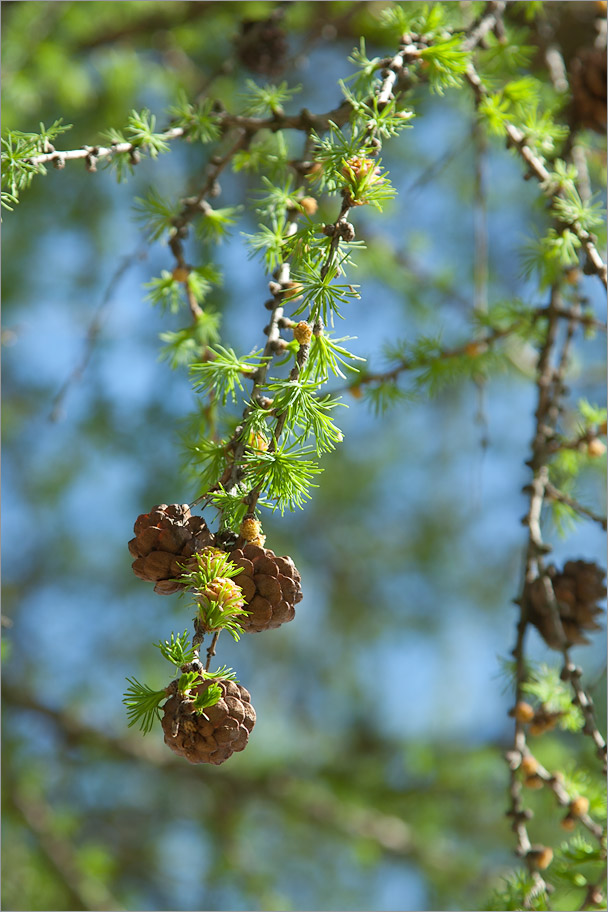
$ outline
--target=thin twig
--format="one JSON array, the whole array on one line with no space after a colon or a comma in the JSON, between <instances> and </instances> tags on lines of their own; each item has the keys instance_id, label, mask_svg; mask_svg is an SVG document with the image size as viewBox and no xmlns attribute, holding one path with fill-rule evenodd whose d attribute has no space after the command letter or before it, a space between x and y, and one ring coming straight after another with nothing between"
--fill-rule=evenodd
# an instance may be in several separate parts
<instances>
[{"instance_id":1,"label":"thin twig","mask_svg":"<svg viewBox=\"0 0 608 912\"><path fill-rule=\"evenodd\" d=\"M178 27L205 15L212 4L209 0L191 0L172 8L168 16L166 8L152 8L148 14L132 21L125 21L118 27L96 32L90 37L79 41L72 50L76 53L91 50L105 44L114 44L125 39L156 32L164 28Z\"/></svg>"},{"instance_id":2,"label":"thin twig","mask_svg":"<svg viewBox=\"0 0 608 912\"><path fill-rule=\"evenodd\" d=\"M41 850L59 876L77 908L88 910L120 910L124 908L111 893L102 881L90 875L83 874L78 860L76 848L63 836L53 822L53 812L45 801L27 796L13 781L9 800L22 816L29 829L36 838Z\"/></svg>"},{"instance_id":3,"label":"thin twig","mask_svg":"<svg viewBox=\"0 0 608 912\"><path fill-rule=\"evenodd\" d=\"M29 157L27 161L30 165L39 166L55 163L60 167L68 161L93 159L97 161L101 159L110 158L115 155L127 153L128 154L135 153L139 147L137 143L125 141L113 143L109 146L95 145L85 145L77 149L67 150L54 150ZM169 141L186 136L186 128L178 127L166 129L161 135L162 140Z\"/></svg>"},{"instance_id":4,"label":"thin twig","mask_svg":"<svg viewBox=\"0 0 608 912\"><path fill-rule=\"evenodd\" d=\"M302 793L300 777L286 772L280 778L251 770L236 775L224 767L221 780L215 779L214 788L222 789L221 781L232 795L237 794L248 801L253 794L262 795L270 801L284 806L287 799L317 827L320 819L350 839L364 837L377 846L380 852L389 856L406 856L416 852L415 833L401 820L369 807L358 809L347 806L334 796L323 798L318 792L311 803ZM66 743L92 747L128 761L138 763L162 771L163 777L172 776L181 784L185 778L199 784L205 771L187 764L161 746L162 741L118 736L90 725L69 712L48 707L22 688L4 684L3 690L6 703L15 709L33 712L49 720Z\"/></svg>"},{"instance_id":5,"label":"thin twig","mask_svg":"<svg viewBox=\"0 0 608 912\"><path fill-rule=\"evenodd\" d=\"M559 777L548 770L534 757L536 764L534 775L543 781L551 790L556 800L557 804L561 807L567 808L571 805L572 798L561 782ZM587 813L578 816L577 820L603 845L604 831L602 826L594 821L592 817Z\"/></svg>"},{"instance_id":6,"label":"thin twig","mask_svg":"<svg viewBox=\"0 0 608 912\"><path fill-rule=\"evenodd\" d=\"M145 248L139 248L122 259L109 281L103 296L92 318L87 330L83 353L80 360L66 379L53 399L49 420L56 423L63 415L62 407L65 398L71 387L81 379L92 357L103 323L104 318L114 295L120 283L127 271L133 267L137 261L143 260L147 256Z\"/></svg>"},{"instance_id":7,"label":"thin twig","mask_svg":"<svg viewBox=\"0 0 608 912\"><path fill-rule=\"evenodd\" d=\"M606 883L607 867L605 863L603 869L599 876L594 883L588 885L585 897L579 908L579 912L584 912L584 910L588 910L590 905L596 908L602 908L605 904L605 897L602 891L606 889Z\"/></svg>"},{"instance_id":8,"label":"thin twig","mask_svg":"<svg viewBox=\"0 0 608 912\"><path fill-rule=\"evenodd\" d=\"M363 375L354 382L334 392L340 392L372 383L382 383L394 381L403 373L426 367L438 360L446 360L467 355L473 357L484 352L496 342L518 331L524 323L523 318L514 321L506 327L495 329L483 336L474 338L457 346L443 349L435 354L424 357L403 358L395 367L383 372L370 372Z\"/></svg>"},{"instance_id":9,"label":"thin twig","mask_svg":"<svg viewBox=\"0 0 608 912\"><path fill-rule=\"evenodd\" d=\"M473 310L476 314L486 315L488 310L488 229L487 218L486 169L487 139L479 124L475 123L473 128L474 150L474 204L473 208L474 242L473 280L474 288ZM489 424L485 406L486 386L486 379L478 373L473 380L477 388L477 406L475 420L481 429L480 454L481 463L478 475L480 490L482 486L484 454L489 445Z\"/></svg>"},{"instance_id":10,"label":"thin twig","mask_svg":"<svg viewBox=\"0 0 608 912\"><path fill-rule=\"evenodd\" d=\"M502 15L507 4L498 0L491 0L487 4L484 12L478 22L474 23L468 32L467 38L463 42L462 46L463 50L470 51L481 44L488 33L500 27L502 20Z\"/></svg>"},{"instance_id":11,"label":"thin twig","mask_svg":"<svg viewBox=\"0 0 608 912\"><path fill-rule=\"evenodd\" d=\"M574 498L560 490L550 483L547 482L545 492L547 498L553 500L563 503L582 516L586 517L599 525L606 531L607 527L607 518L597 513L581 504Z\"/></svg>"},{"instance_id":12,"label":"thin twig","mask_svg":"<svg viewBox=\"0 0 608 912\"><path fill-rule=\"evenodd\" d=\"M209 671L211 660L216 654L216 645L220 636L221 630L217 630L214 634L211 642L207 650L207 656L205 666L205 671Z\"/></svg>"},{"instance_id":13,"label":"thin twig","mask_svg":"<svg viewBox=\"0 0 608 912\"><path fill-rule=\"evenodd\" d=\"M554 286L546 313L548 319L544 343L541 349L537 366L537 407L535 413L536 426L532 443L532 454L529 464L534 474L529 489L529 506L524 522L528 530L528 540L526 550L524 579L520 596L516 601L520 608L516 641L513 651L515 662L515 702L521 702L523 695L523 688L527 675L524 653L525 636L528 624L527 594L529 585L539 577L543 578L542 557L546 550L542 537L540 519L548 477L548 457L547 442L552 433L552 426L557 417L557 405L553 398L555 377L551 357L557 336L559 318L556 312L561 303L558 286ZM527 751L524 725L516 719L512 749L508 753L510 772L510 805L508 813L513 817L513 828L517 838L516 854L525 859L532 848L527 828L528 813L522 804L522 785L517 774L520 759ZM550 591L547 595L557 631L561 633L561 641L565 642L555 598ZM530 869L535 879L535 890L546 890L547 886L541 875Z\"/></svg>"},{"instance_id":14,"label":"thin twig","mask_svg":"<svg viewBox=\"0 0 608 912\"><path fill-rule=\"evenodd\" d=\"M595 718L593 700L581 684L582 670L569 659L568 650L563 650L564 664L561 674L562 678L570 682L574 695L573 701L582 711L585 721L583 729L583 733L591 738L595 745L598 757L603 763L605 773L607 744L605 740L599 731Z\"/></svg>"}]
</instances>

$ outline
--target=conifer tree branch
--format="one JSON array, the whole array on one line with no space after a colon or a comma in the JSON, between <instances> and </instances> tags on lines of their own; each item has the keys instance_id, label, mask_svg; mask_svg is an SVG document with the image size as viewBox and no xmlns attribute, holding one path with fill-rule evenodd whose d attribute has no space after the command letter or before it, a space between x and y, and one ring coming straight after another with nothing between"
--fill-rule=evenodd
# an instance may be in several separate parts
<instances>
[{"instance_id":1,"label":"conifer tree branch","mask_svg":"<svg viewBox=\"0 0 608 912\"><path fill-rule=\"evenodd\" d=\"M572 797L562 783L561 777L552 773L548 770L535 758L534 766L535 770L534 775L543 781L551 790L559 807L569 808L572 802ZM588 812L577 815L577 819L594 837L602 846L604 835L604 828L594 820ZM534 756L527 753L526 756Z\"/></svg>"},{"instance_id":2,"label":"conifer tree branch","mask_svg":"<svg viewBox=\"0 0 608 912\"><path fill-rule=\"evenodd\" d=\"M111 893L101 879L83 873L79 864L76 849L61 833L58 827L53 825L53 811L44 800L31 797L13 783L9 800L19 812L30 831L36 839L41 851L57 874L60 880L77 907L86 910L120 910L124 908Z\"/></svg>"},{"instance_id":3,"label":"conifer tree branch","mask_svg":"<svg viewBox=\"0 0 608 912\"><path fill-rule=\"evenodd\" d=\"M532 454L529 464L533 473L533 479L529 487L529 508L523 521L528 529L523 589L517 603L520 608L516 641L512 654L515 661L515 705L523 700L527 671L524 655L525 637L528 625L527 590L537 577L543 578L542 556L548 549L543 541L540 522L542 508L548 478L547 443L557 416L557 407L552 397L555 378L551 359L557 336L559 319L555 311L561 304L559 288L554 285L547 311L548 319L544 343L541 349L537 367L537 405L535 415L536 424L532 446ZM508 755L510 774L510 805L508 813L513 819L512 826L517 838L516 854L524 859L531 858L532 845L526 826L531 813L525 809L522 798L522 784L518 775L519 764L526 751L526 733L523 721L515 715L513 746ZM545 576L547 593L552 619L564 643L565 638L554 595ZM529 866L537 887L546 891L547 884L531 862Z\"/></svg>"},{"instance_id":4,"label":"conifer tree branch","mask_svg":"<svg viewBox=\"0 0 608 912\"><path fill-rule=\"evenodd\" d=\"M297 115L287 115L281 111L274 111L270 117L256 117L234 114L227 111L220 111L213 115L222 133L231 128L236 127L252 135L265 129L275 132L286 129L292 129L308 133L312 130L326 132L331 122L340 127L347 122L352 112L351 103L347 99L339 105L325 113L315 114L304 108ZM60 168L64 167L66 162L78 160L102 160L118 154L136 154L140 145L136 142L116 142L108 146L100 144L86 144L79 148L68 150L58 150L51 146L49 150L29 157L26 162L35 167L53 164ZM405 40L397 54L378 61L377 68L385 71L384 80L377 97L380 105L385 104L391 96L397 79L408 65L420 59L421 48L429 45L423 39L416 42ZM471 51L482 41L484 36L499 24L505 4L502 0L489 0L487 11L478 24L472 28L463 43L463 50ZM159 135L165 142L188 137L190 130L182 126L169 126Z\"/></svg>"},{"instance_id":5,"label":"conifer tree branch","mask_svg":"<svg viewBox=\"0 0 608 912\"><path fill-rule=\"evenodd\" d=\"M51 404L51 409L48 417L51 422L59 421L63 413L63 403L72 386L80 381L90 362L102 329L104 317L119 284L127 271L146 256L145 248L140 248L123 257L107 285L104 293L95 311L87 329L82 352L78 361L55 394Z\"/></svg>"},{"instance_id":6,"label":"conifer tree branch","mask_svg":"<svg viewBox=\"0 0 608 912\"><path fill-rule=\"evenodd\" d=\"M532 454L528 463L533 473L532 483L524 489L529 495L529 507L523 522L528 530L524 579L521 594L516 603L520 610L513 656L515 661L515 728L512 747L506 754L510 770L510 805L508 813L513 819L513 829L517 837L516 854L525 859L535 885L527 895L524 906L529 907L538 891L547 892L549 885L541 871L551 862L552 850L542 846L536 849L532 846L528 832L528 821L532 815L524 805L519 774L521 762L529 755L526 738L526 718L517 708L527 706L523 700L528 672L526 666L524 648L526 631L529 624L529 594L531 585L540 580L553 634L553 646L562 652L564 660L561 676L562 680L571 682L574 693L573 703L580 707L585 721L583 732L593 739L599 756L605 761L605 743L594 720L592 700L579 684L582 671L569 660L569 648L552 584L543 565L544 556L552 549L543 540L541 528L541 512L545 499L555 494L555 489L550 485L548 468L553 450L552 445L564 390L564 378L577 319L570 319L559 357L555 358L559 321L563 310L559 285L553 285L549 306L546 310L547 326L537 366L537 405L535 413L536 426L532 443ZM551 787L559 804L572 806L571 797L563 787L559 779L535 762L533 768L536 776ZM602 843L605 831L580 807L577 819ZM572 317L579 318L576 308Z\"/></svg>"},{"instance_id":7,"label":"conifer tree branch","mask_svg":"<svg viewBox=\"0 0 608 912\"><path fill-rule=\"evenodd\" d=\"M504 327L497 328L482 336L476 336L460 345L443 349L439 352L423 357L419 356L408 358L404 358L392 369L380 372L368 372L357 378L353 383L343 387L343 390L350 390L370 384L392 382L396 381L402 373L417 370L441 360L445 360L465 356L473 358L483 353L495 343L516 333L525 324L521 318Z\"/></svg>"},{"instance_id":8,"label":"conifer tree branch","mask_svg":"<svg viewBox=\"0 0 608 912\"><path fill-rule=\"evenodd\" d=\"M593 700L581 685L582 669L571 661L567 650L564 650L564 664L561 674L562 678L569 681L574 694L573 703L581 708L585 721L582 731L594 742L598 758L602 761L604 775L606 771L607 744L598 727L595 717Z\"/></svg>"},{"instance_id":9,"label":"conifer tree branch","mask_svg":"<svg viewBox=\"0 0 608 912\"><path fill-rule=\"evenodd\" d=\"M470 51L480 45L487 34L496 30L502 33L502 18L506 5L505 0L489 0L484 11L478 20L471 25L462 44L463 50Z\"/></svg>"},{"instance_id":10,"label":"conifer tree branch","mask_svg":"<svg viewBox=\"0 0 608 912\"><path fill-rule=\"evenodd\" d=\"M79 148L70 150L53 150L30 157L27 162L36 167L48 164L53 164L60 168L64 167L66 162L78 160L92 160L96 162L120 154L135 154L139 147L139 143L126 141L113 143L109 146L97 144L83 146ZM187 130L182 127L171 127L162 132L161 136L164 141L170 141L186 136Z\"/></svg>"},{"instance_id":11,"label":"conifer tree branch","mask_svg":"<svg viewBox=\"0 0 608 912\"><path fill-rule=\"evenodd\" d=\"M524 132L514 124L507 120L503 124L508 143L519 155L527 166L530 172L538 181L544 194L554 201L560 199L561 195L560 187L556 184L551 173L547 168L543 160L531 147ZM607 271L606 264L599 253L592 235L576 222L568 226L577 237L586 253L589 271L598 275L604 286L608 287ZM489 96L473 63L469 63L465 72L465 77L472 89L477 107Z\"/></svg>"}]
</instances>

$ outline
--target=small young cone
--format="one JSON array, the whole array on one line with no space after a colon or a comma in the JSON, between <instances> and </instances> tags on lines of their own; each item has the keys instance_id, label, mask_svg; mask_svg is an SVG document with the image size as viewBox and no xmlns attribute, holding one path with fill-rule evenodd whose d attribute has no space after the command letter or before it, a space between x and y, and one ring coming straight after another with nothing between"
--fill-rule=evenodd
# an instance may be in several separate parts
<instances>
[{"instance_id":1,"label":"small young cone","mask_svg":"<svg viewBox=\"0 0 608 912\"><path fill-rule=\"evenodd\" d=\"M261 530L261 523L253 517L246 517L241 524L240 530L240 534L246 541L251 541L259 537Z\"/></svg>"},{"instance_id":2,"label":"small young cone","mask_svg":"<svg viewBox=\"0 0 608 912\"><path fill-rule=\"evenodd\" d=\"M301 345L306 345L310 343L312 336L312 327L305 321L300 321L293 329L295 340Z\"/></svg>"}]
</instances>

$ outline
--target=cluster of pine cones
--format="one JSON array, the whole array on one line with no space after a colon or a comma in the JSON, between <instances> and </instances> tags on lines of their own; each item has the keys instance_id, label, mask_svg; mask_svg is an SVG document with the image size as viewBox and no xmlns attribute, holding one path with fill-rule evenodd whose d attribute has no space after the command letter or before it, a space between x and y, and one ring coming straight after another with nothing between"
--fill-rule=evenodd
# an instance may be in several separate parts
<instances>
[{"instance_id":1,"label":"cluster of pine cones","mask_svg":"<svg viewBox=\"0 0 608 912\"><path fill-rule=\"evenodd\" d=\"M566 640L565 646L589 643L583 632L601 629L595 619L603 610L596 602L605 597L607 591L604 585L605 571L593 562L571 561L566 562L561 573L552 565L548 567L545 578L537 578L528 588L528 602L529 620L539 631L546 642L551 648L560 649L562 645L560 633L556 628L548 601L545 580L552 586L561 624Z\"/></svg>"},{"instance_id":2,"label":"cluster of pine cones","mask_svg":"<svg viewBox=\"0 0 608 912\"><path fill-rule=\"evenodd\" d=\"M171 594L186 588L178 579L183 573L196 568L196 554L211 546L226 550L233 564L242 570L233 582L241 588L247 611L239 621L244 632L259 632L278 627L294 618L296 605L302 598L301 577L290 557L277 557L273 551L258 544L262 539L249 541L241 536L228 549L210 530L202 517L192 515L187 504L160 504L138 517L134 525L135 537L128 542L129 551L135 559L132 565L133 571L140 579L154 583L154 590L160 594ZM194 763L223 763L233 752L244 750L255 721L255 711L250 701L250 694L239 684L229 679L214 679L201 683L187 699L176 692L164 704L162 723L165 743L179 755ZM192 698L206 689L210 683L218 683L222 692L219 702L200 713L196 712Z\"/></svg>"}]
</instances>

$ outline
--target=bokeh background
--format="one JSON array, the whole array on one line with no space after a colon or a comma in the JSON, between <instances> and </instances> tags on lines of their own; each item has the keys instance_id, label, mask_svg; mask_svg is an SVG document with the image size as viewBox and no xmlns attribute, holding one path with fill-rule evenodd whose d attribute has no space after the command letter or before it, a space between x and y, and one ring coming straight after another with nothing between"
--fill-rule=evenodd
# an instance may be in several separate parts
<instances>
[{"instance_id":1,"label":"bokeh background","mask_svg":"<svg viewBox=\"0 0 608 912\"><path fill-rule=\"evenodd\" d=\"M155 503L188 502L194 493L183 468L179 430L196 403L186 373L159 359L159 333L185 325L187 316L162 314L148 305L142 285L172 263L167 247L146 244L133 214L133 199L152 187L176 199L200 184L209 150L174 144L169 154L141 164L125 185L106 169L90 175L79 162L35 180L3 225L4 646L4 909L360 909L391 910L484 908L495 881L512 866L511 835L505 817L507 770L501 756L510 736L508 683L500 669L512 646L525 531L520 524L535 397L532 350L514 356L511 369L479 388L472 383L452 383L435 398L401 403L382 416L348 393L339 417L345 444L327 457L313 501L301 512L264 521L271 548L293 557L303 577L304 597L293 623L267 634L220 642L218 661L234 667L251 694L259 717L247 750L219 768L192 768L164 747L159 726L145 738L127 726L121 699L127 675L163 687L167 666L151 644L191 625L184 600L157 596L131 573L127 544L135 517ZM417 92L414 128L386 146L383 158L400 195L384 214L356 211L357 234L369 244L357 274L362 299L348 307L344 328L355 352L380 369L383 343L428 334L457 345L469 338L480 230L487 240L488 300L545 300L521 275L520 245L545 214L508 151L475 140L473 110L466 92ZM192 97L214 76L213 89L232 110L251 75L235 58L234 40L244 18L262 19L276 3L76 2L3 2L4 126L30 131L59 117L75 124L61 147L97 141L101 130L124 123L131 108L148 106L160 119L181 86ZM303 86L293 105L323 112L339 103L337 80L353 72L347 58L363 33L371 56L388 52L377 14L386 3L296 3L287 4L291 83ZM256 227L248 214L213 256L226 278L210 304L222 313L224 342L243 352L262 345L267 278L240 235ZM583 397L603 405L603 341L578 339L569 379L571 405ZM600 528L581 523L561 537L553 530L556 563L568 558L602 559L604 544ZM601 704L605 666L602 634L584 650L585 667ZM244 203L260 178L225 174L221 205ZM604 510L602 473L591 467L584 478L586 502ZM563 735L545 737L543 762L575 750ZM583 289L600 317L603 303L599 282L583 279ZM538 661L551 661L551 653L533 633L530 652Z\"/></svg>"}]
</instances>

